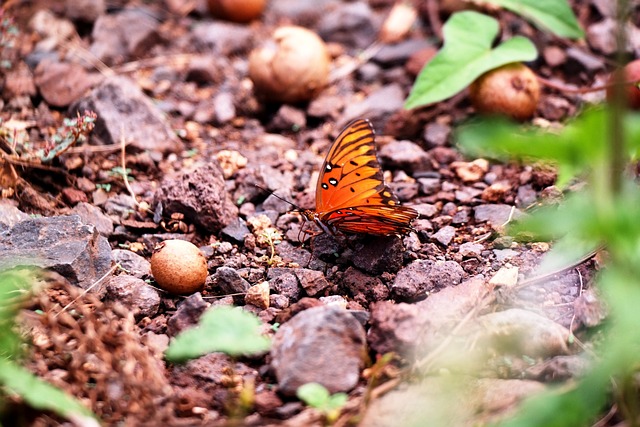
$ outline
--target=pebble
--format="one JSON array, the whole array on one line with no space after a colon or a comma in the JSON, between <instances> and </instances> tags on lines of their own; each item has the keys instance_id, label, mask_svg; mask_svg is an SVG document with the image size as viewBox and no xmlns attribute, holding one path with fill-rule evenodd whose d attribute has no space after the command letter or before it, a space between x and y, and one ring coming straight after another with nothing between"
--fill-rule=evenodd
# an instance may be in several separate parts
<instances>
[{"instance_id":1,"label":"pebble","mask_svg":"<svg viewBox=\"0 0 640 427\"><path fill-rule=\"evenodd\" d=\"M429 292L457 285L461 283L466 274L460 265L453 261L444 261L416 260L411 263L399 271L391 287L391 292L397 297L404 300L410 300L423 299Z\"/></svg>"},{"instance_id":2,"label":"pebble","mask_svg":"<svg viewBox=\"0 0 640 427\"><path fill-rule=\"evenodd\" d=\"M397 236L391 236L387 237L368 237L363 242L363 247L359 247L353 252L352 261L354 266L368 273L375 275L379 275L384 272L395 273L402 267L403 261L404 248L401 239Z\"/></svg>"},{"instance_id":3,"label":"pebble","mask_svg":"<svg viewBox=\"0 0 640 427\"><path fill-rule=\"evenodd\" d=\"M295 268L293 271L301 286L309 296L315 296L330 286L330 284L326 279L321 271L314 270L303 268Z\"/></svg>"},{"instance_id":4,"label":"pebble","mask_svg":"<svg viewBox=\"0 0 640 427\"><path fill-rule=\"evenodd\" d=\"M249 289L251 286L246 280L242 278L236 270L230 267L223 266L218 268L208 281L208 288L213 288L222 293L231 295L236 294L240 294L244 295Z\"/></svg>"},{"instance_id":5,"label":"pebble","mask_svg":"<svg viewBox=\"0 0 640 427\"><path fill-rule=\"evenodd\" d=\"M131 310L137 319L144 317L152 317L157 313L160 305L160 296L158 291L149 285L143 280L133 276L122 274L111 278L107 284L107 298L120 302Z\"/></svg>"},{"instance_id":6,"label":"pebble","mask_svg":"<svg viewBox=\"0 0 640 427\"><path fill-rule=\"evenodd\" d=\"M366 334L361 324L351 315L346 310L331 306L319 306L302 311L280 327L274 337L271 352L271 364L277 379L279 391L287 396L295 395L297 389L305 383L316 382L324 386L331 394L350 391L357 385L361 370L364 366L364 355L366 351Z\"/></svg>"},{"instance_id":7,"label":"pebble","mask_svg":"<svg viewBox=\"0 0 640 427\"><path fill-rule=\"evenodd\" d=\"M459 253L463 256L469 258L480 258L481 254L485 247L479 243L467 242L460 245L459 249Z\"/></svg>"},{"instance_id":8,"label":"pebble","mask_svg":"<svg viewBox=\"0 0 640 427\"><path fill-rule=\"evenodd\" d=\"M427 170L431 170L431 163L428 155L419 145L409 141L394 141L381 148L378 152L381 162L391 168L399 169L413 173Z\"/></svg>"},{"instance_id":9,"label":"pebble","mask_svg":"<svg viewBox=\"0 0 640 427\"><path fill-rule=\"evenodd\" d=\"M84 202L77 203L71 211L72 214L79 215L83 222L86 224L95 226L98 232L105 237L109 237L114 230L114 226L111 218L104 214L102 210L93 204Z\"/></svg>"},{"instance_id":10,"label":"pebble","mask_svg":"<svg viewBox=\"0 0 640 427\"><path fill-rule=\"evenodd\" d=\"M368 306L370 302L382 301L387 299L390 293L388 287L383 284L379 277L370 276L353 267L349 267L344 273L341 281L344 287L348 290L354 301L359 303L364 307Z\"/></svg>"},{"instance_id":11,"label":"pebble","mask_svg":"<svg viewBox=\"0 0 640 427\"><path fill-rule=\"evenodd\" d=\"M112 256L114 260L127 274L139 278L149 277L151 274L150 262L148 260L134 252L124 249L112 249Z\"/></svg>"},{"instance_id":12,"label":"pebble","mask_svg":"<svg viewBox=\"0 0 640 427\"><path fill-rule=\"evenodd\" d=\"M196 292L183 300L178 306L175 313L167 320L167 334L170 336L175 336L180 332L197 324L202 314L211 305L202 299L200 292Z\"/></svg>"},{"instance_id":13,"label":"pebble","mask_svg":"<svg viewBox=\"0 0 640 427\"><path fill-rule=\"evenodd\" d=\"M431 240L432 239L438 242L444 246L448 246L455 236L456 230L453 226L447 225L438 230L438 231L431 236Z\"/></svg>"},{"instance_id":14,"label":"pebble","mask_svg":"<svg viewBox=\"0 0 640 427\"><path fill-rule=\"evenodd\" d=\"M374 20L373 12L366 2L362 2L344 3L340 2L332 10L322 15L317 25L318 33L322 39L328 42L336 42L352 48L364 49L373 43L377 36L377 31L373 24Z\"/></svg>"},{"instance_id":15,"label":"pebble","mask_svg":"<svg viewBox=\"0 0 640 427\"><path fill-rule=\"evenodd\" d=\"M99 73L89 73L80 64L56 62L48 59L44 59L39 63L34 72L34 81L40 93L44 99L49 105L57 107L66 107L81 98L85 92L101 82L103 78Z\"/></svg>"}]
</instances>

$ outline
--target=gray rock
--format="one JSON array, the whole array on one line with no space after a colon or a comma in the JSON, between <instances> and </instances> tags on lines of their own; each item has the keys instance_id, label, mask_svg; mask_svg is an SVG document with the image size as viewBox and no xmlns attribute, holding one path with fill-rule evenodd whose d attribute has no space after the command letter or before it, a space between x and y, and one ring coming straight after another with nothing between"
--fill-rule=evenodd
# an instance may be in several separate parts
<instances>
[{"instance_id":1,"label":"gray rock","mask_svg":"<svg viewBox=\"0 0 640 427\"><path fill-rule=\"evenodd\" d=\"M175 313L167 320L167 333L171 336L175 336L180 332L197 324L202 313L211 305L202 299L200 292L196 292L188 297L180 304L178 306Z\"/></svg>"},{"instance_id":2,"label":"gray rock","mask_svg":"<svg viewBox=\"0 0 640 427\"><path fill-rule=\"evenodd\" d=\"M418 145L410 141L393 141L387 144L379 150L379 156L382 163L392 168L396 168L415 173L432 169L428 154Z\"/></svg>"},{"instance_id":3,"label":"gray rock","mask_svg":"<svg viewBox=\"0 0 640 427\"><path fill-rule=\"evenodd\" d=\"M148 53L152 46L161 40L158 33L159 21L148 8L131 8L112 14L106 14L99 16L94 25L92 35L93 42L89 48L90 52L98 59L108 65L120 64L132 57L140 57Z\"/></svg>"},{"instance_id":4,"label":"gray rock","mask_svg":"<svg viewBox=\"0 0 640 427\"><path fill-rule=\"evenodd\" d=\"M467 257L472 257L479 258L484 248L483 244L471 242L467 242L462 244L461 244L459 248L459 252L462 256Z\"/></svg>"},{"instance_id":5,"label":"gray rock","mask_svg":"<svg viewBox=\"0 0 640 427\"><path fill-rule=\"evenodd\" d=\"M136 318L151 317L157 313L160 305L160 296L158 291L139 278L127 275L120 275L111 278L107 284L107 298L120 302L131 310Z\"/></svg>"},{"instance_id":6,"label":"gray rock","mask_svg":"<svg viewBox=\"0 0 640 427\"><path fill-rule=\"evenodd\" d=\"M251 233L243 219L238 217L234 220L228 225L221 230L221 234L239 243L243 243L245 236Z\"/></svg>"},{"instance_id":7,"label":"gray rock","mask_svg":"<svg viewBox=\"0 0 640 427\"><path fill-rule=\"evenodd\" d=\"M382 128L388 117L402 108L404 104L405 95L402 87L398 84L391 84L383 86L379 89L372 92L368 97L361 101L355 100L348 102L342 117L336 126L341 129L350 121L357 118L368 117L377 129Z\"/></svg>"},{"instance_id":8,"label":"gray rock","mask_svg":"<svg viewBox=\"0 0 640 427\"><path fill-rule=\"evenodd\" d=\"M224 56L228 56L248 51L252 47L253 43L254 32L250 26L221 21L214 21L212 22L204 22L194 26L185 40L179 41L179 44L183 44L188 45L192 49L209 52L214 52Z\"/></svg>"},{"instance_id":9,"label":"gray rock","mask_svg":"<svg viewBox=\"0 0 640 427\"><path fill-rule=\"evenodd\" d=\"M286 297L293 302L297 301L300 297L302 289L296 276L292 273L284 273L270 280L270 288L279 294Z\"/></svg>"},{"instance_id":10,"label":"gray rock","mask_svg":"<svg viewBox=\"0 0 640 427\"><path fill-rule=\"evenodd\" d=\"M74 113L89 110L94 111L97 115L96 125L91 137L92 142L98 141L103 144L119 144L123 138L127 141L132 141L129 146L141 151L145 151L165 153L182 151L183 146L160 111L133 81L125 77L115 76L107 79L94 89L85 97L72 105L70 110Z\"/></svg>"},{"instance_id":11,"label":"gray rock","mask_svg":"<svg viewBox=\"0 0 640 427\"><path fill-rule=\"evenodd\" d=\"M403 64L415 53L426 48L433 48L433 43L427 39L420 38L418 39L410 39L392 44L385 44L375 55L373 59L377 62L387 65L399 64Z\"/></svg>"},{"instance_id":12,"label":"gray rock","mask_svg":"<svg viewBox=\"0 0 640 427\"><path fill-rule=\"evenodd\" d=\"M303 268L297 268L293 270L300 284L309 296L315 296L330 286L330 283L326 279L321 271L314 270Z\"/></svg>"},{"instance_id":13,"label":"gray rock","mask_svg":"<svg viewBox=\"0 0 640 427\"><path fill-rule=\"evenodd\" d=\"M251 286L246 280L242 278L236 270L232 268L223 266L218 268L216 271L211 277L210 283L211 287L217 288L225 294L245 294Z\"/></svg>"},{"instance_id":14,"label":"gray rock","mask_svg":"<svg viewBox=\"0 0 640 427\"><path fill-rule=\"evenodd\" d=\"M80 202L72 209L71 213L79 216L85 224L94 225L98 232L104 236L108 237L113 232L114 228L112 220L103 213L101 209L92 204L84 202Z\"/></svg>"},{"instance_id":15,"label":"gray rock","mask_svg":"<svg viewBox=\"0 0 640 427\"><path fill-rule=\"evenodd\" d=\"M21 211L8 199L0 199L0 232L10 228L22 221L30 219L29 215Z\"/></svg>"},{"instance_id":16,"label":"gray rock","mask_svg":"<svg viewBox=\"0 0 640 427\"><path fill-rule=\"evenodd\" d=\"M453 261L444 261L416 260L398 272L391 289L392 293L402 299L409 300L420 299L426 297L428 292L438 289L460 284L466 274L460 265Z\"/></svg>"},{"instance_id":17,"label":"gray rock","mask_svg":"<svg viewBox=\"0 0 640 427\"><path fill-rule=\"evenodd\" d=\"M122 269L129 275L139 278L142 278L151 275L150 262L143 257L131 251L123 249L114 249L112 252L112 256L115 262L119 264Z\"/></svg>"},{"instance_id":18,"label":"gray rock","mask_svg":"<svg viewBox=\"0 0 640 427\"><path fill-rule=\"evenodd\" d=\"M216 161L212 160L204 165L198 165L195 170L184 171L177 176L169 176L164 179L155 194L154 204L161 203L166 217L175 212L183 214L187 222L193 223L210 233L219 231L231 223L238 216L238 209L233 203L225 187L223 172Z\"/></svg>"},{"instance_id":19,"label":"gray rock","mask_svg":"<svg viewBox=\"0 0 640 427\"><path fill-rule=\"evenodd\" d=\"M516 219L521 218L524 214L518 209L514 209L512 206L504 204L485 204L474 207L474 217L476 222L489 222L493 228L498 228L504 225L510 219ZM511 213L513 208L513 214Z\"/></svg>"},{"instance_id":20,"label":"gray rock","mask_svg":"<svg viewBox=\"0 0 640 427\"><path fill-rule=\"evenodd\" d=\"M456 229L453 227L448 225L441 228L435 233L430 237L435 240L444 246L448 246L451 241L455 235Z\"/></svg>"},{"instance_id":21,"label":"gray rock","mask_svg":"<svg viewBox=\"0 0 640 427\"><path fill-rule=\"evenodd\" d=\"M18 266L35 266L56 271L72 283L86 289L109 272L112 263L111 248L107 239L99 234L95 227L83 223L78 215L47 217L28 219L15 224L12 228L0 232L0 269ZM105 287L101 286L94 290L101 292Z\"/></svg>"},{"instance_id":22,"label":"gray rock","mask_svg":"<svg viewBox=\"0 0 640 427\"><path fill-rule=\"evenodd\" d=\"M373 26L374 18L372 10L366 2L354 2L352 3L340 3L334 8L320 18L317 26L319 35L326 41L339 43L356 48L365 48L375 41L377 34L376 28Z\"/></svg>"},{"instance_id":23,"label":"gray rock","mask_svg":"<svg viewBox=\"0 0 640 427\"><path fill-rule=\"evenodd\" d=\"M354 252L352 258L352 262L358 268L374 275L378 275L384 272L396 273L402 267L404 248L401 238L397 236L390 236L388 237L371 237L364 240L362 247L358 247Z\"/></svg>"},{"instance_id":24,"label":"gray rock","mask_svg":"<svg viewBox=\"0 0 640 427\"><path fill-rule=\"evenodd\" d=\"M358 382L360 371L364 365L363 357L366 351L366 339L364 329L358 321L344 309L330 306L319 306L302 311L279 328L274 337L271 353L272 360L271 364L277 378L280 391L287 395L294 395L299 386L311 382L317 382L327 388L330 393L347 392L354 388Z\"/></svg>"}]
</instances>

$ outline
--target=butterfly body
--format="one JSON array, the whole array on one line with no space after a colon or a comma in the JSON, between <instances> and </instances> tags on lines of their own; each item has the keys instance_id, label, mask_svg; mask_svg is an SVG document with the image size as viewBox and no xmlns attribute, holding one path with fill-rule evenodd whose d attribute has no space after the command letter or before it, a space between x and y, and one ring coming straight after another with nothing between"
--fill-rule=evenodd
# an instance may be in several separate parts
<instances>
[{"instance_id":1,"label":"butterfly body","mask_svg":"<svg viewBox=\"0 0 640 427\"><path fill-rule=\"evenodd\" d=\"M391 190L384 182L383 174L376 155L374 130L369 120L360 119L352 122L340 133L326 157L319 175L316 191L316 210L301 210L306 219L315 223L324 231L331 234L342 233L353 233L385 236L405 234L412 230L411 223L420 215L413 208L402 206Z\"/></svg>"}]
</instances>

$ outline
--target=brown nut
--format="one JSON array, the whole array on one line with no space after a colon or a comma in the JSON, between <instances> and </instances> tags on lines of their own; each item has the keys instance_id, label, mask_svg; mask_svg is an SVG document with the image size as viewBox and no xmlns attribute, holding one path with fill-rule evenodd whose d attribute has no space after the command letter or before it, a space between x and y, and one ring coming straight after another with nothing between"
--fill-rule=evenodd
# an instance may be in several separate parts
<instances>
[{"instance_id":1,"label":"brown nut","mask_svg":"<svg viewBox=\"0 0 640 427\"><path fill-rule=\"evenodd\" d=\"M291 103L310 100L318 94L327 84L330 64L330 58L325 44L320 37L311 31L301 27L293 26L285 26L277 29L270 40L260 47L252 51L249 57L249 76L254 84L256 94L263 97L267 100Z\"/></svg>"},{"instance_id":2,"label":"brown nut","mask_svg":"<svg viewBox=\"0 0 640 427\"><path fill-rule=\"evenodd\" d=\"M158 285L167 291L176 294L187 294L195 292L202 289L208 274L206 260L203 254L196 246L189 242L182 240L166 240L157 246L151 258L151 272Z\"/></svg>"},{"instance_id":3,"label":"brown nut","mask_svg":"<svg viewBox=\"0 0 640 427\"><path fill-rule=\"evenodd\" d=\"M636 84L625 84L623 94L624 92L624 97L627 107L631 109L640 109L640 89L637 82ZM623 70L622 78L625 83L630 82L636 82L640 81L640 58L627 64ZM607 99L610 103L613 98L614 90L613 86L609 86L607 89ZM611 75L608 82L610 85L614 84L614 76Z\"/></svg>"},{"instance_id":4,"label":"brown nut","mask_svg":"<svg viewBox=\"0 0 640 427\"><path fill-rule=\"evenodd\" d=\"M534 73L527 67L521 63L511 63L490 71L482 75L469 86L471 101L477 111L489 114L502 114L521 121L529 119L536 110L540 95L539 83Z\"/></svg>"},{"instance_id":5,"label":"brown nut","mask_svg":"<svg viewBox=\"0 0 640 427\"><path fill-rule=\"evenodd\" d=\"M213 16L230 21L241 23L246 23L258 18L262 13L265 7L266 0L208 0L209 11Z\"/></svg>"}]
</instances>

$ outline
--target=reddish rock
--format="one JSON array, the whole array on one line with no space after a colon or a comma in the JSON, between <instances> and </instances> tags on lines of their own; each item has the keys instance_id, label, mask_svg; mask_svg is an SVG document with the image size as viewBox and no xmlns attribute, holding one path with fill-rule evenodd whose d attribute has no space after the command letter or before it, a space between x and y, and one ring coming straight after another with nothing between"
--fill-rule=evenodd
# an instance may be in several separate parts
<instances>
[{"instance_id":1,"label":"reddish rock","mask_svg":"<svg viewBox=\"0 0 640 427\"><path fill-rule=\"evenodd\" d=\"M392 293L399 298L406 300L424 299L431 291L454 285L458 285L466 275L466 274L460 265L453 261L444 261L416 260L403 269L399 271L391 288Z\"/></svg>"},{"instance_id":2,"label":"reddish rock","mask_svg":"<svg viewBox=\"0 0 640 427\"><path fill-rule=\"evenodd\" d=\"M389 295L389 290L378 277L371 277L352 267L349 267L345 272L342 279L342 283L350 292L354 301L360 304L364 307L368 306L370 302L382 301L387 299Z\"/></svg>"}]
</instances>

